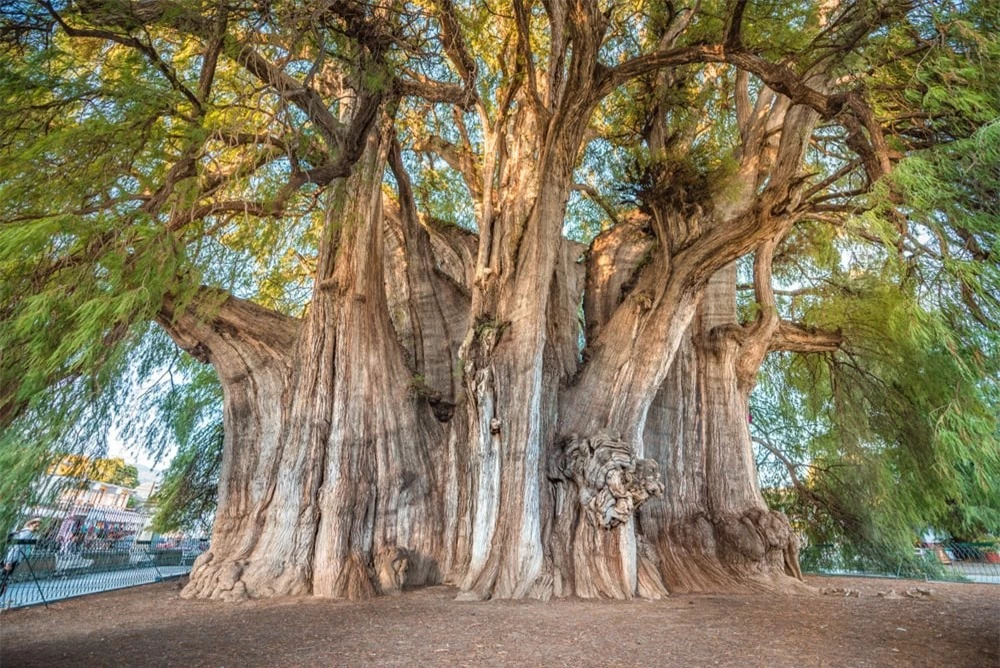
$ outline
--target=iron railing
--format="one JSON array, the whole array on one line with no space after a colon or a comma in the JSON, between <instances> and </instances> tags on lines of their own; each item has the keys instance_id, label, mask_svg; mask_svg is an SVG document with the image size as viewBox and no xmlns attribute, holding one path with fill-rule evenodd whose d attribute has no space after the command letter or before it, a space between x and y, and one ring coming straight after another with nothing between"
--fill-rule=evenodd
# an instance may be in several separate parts
<instances>
[{"instance_id":1,"label":"iron railing","mask_svg":"<svg viewBox=\"0 0 1000 668\"><path fill-rule=\"evenodd\" d=\"M195 558L208 547L207 541L181 535L156 537L147 531L149 516L145 511L111 512L99 507L89 508L75 504L58 508L34 508L32 514L43 522L35 532L11 532L0 547L0 554L4 560L4 569L0 574L0 609L47 603L73 597L154 582L188 573Z\"/></svg>"},{"instance_id":2,"label":"iron railing","mask_svg":"<svg viewBox=\"0 0 1000 668\"><path fill-rule=\"evenodd\" d=\"M847 556L839 546L829 544L809 546L800 552L800 563L804 572L820 574L917 578L932 581L972 582L986 584L1000 584L1000 543L988 542L971 543L954 541L926 544L914 549L914 554L898 558L890 565L884 560L878 563L858 557Z\"/></svg>"}]
</instances>

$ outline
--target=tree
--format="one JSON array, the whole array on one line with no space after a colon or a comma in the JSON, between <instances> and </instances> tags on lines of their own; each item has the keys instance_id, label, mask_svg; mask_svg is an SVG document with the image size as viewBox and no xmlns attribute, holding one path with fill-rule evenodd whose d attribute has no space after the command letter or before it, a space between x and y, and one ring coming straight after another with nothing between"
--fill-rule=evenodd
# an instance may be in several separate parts
<instances>
[{"instance_id":1,"label":"tree","mask_svg":"<svg viewBox=\"0 0 1000 668\"><path fill-rule=\"evenodd\" d=\"M126 464L123 458L100 458L92 459L84 456L74 455L67 455L53 468L53 472L58 475L112 484L132 488L138 485L138 470L136 466L131 464Z\"/></svg>"},{"instance_id":2,"label":"tree","mask_svg":"<svg viewBox=\"0 0 1000 668\"><path fill-rule=\"evenodd\" d=\"M741 3L601 5L585 0L495 5L322 3L216 4L108 1L16 7L5 30L4 96L20 113L3 120L2 330L3 354L0 417L8 442L62 402L74 424L95 414L89 404L124 384L127 351L138 351L148 369L169 359L143 325L154 321L180 349L214 369L222 388L224 436L212 549L197 562L185 595L226 599L291 594L360 598L429 582L453 582L470 598L661 596L666 591L797 587L797 545L785 515L769 510L757 485L747 414L748 397L768 353L858 355L840 322L779 302L780 280L807 283L809 253L849 263L866 241L906 254L933 243L972 267L994 267L993 224L970 228L962 211L920 221L891 175L906 156L975 137L996 110L980 78L953 78L958 57L996 55L987 9L965 4L935 10L905 3L795 3L779 11ZM989 279L946 263L967 314L991 298ZM597 236L565 233L578 221L566 208L583 192L611 219ZM965 321L952 354L962 361L989 325ZM972 108L929 107L927 97L942 86L958 88ZM625 185L628 202L616 204L606 186L579 181L585 171ZM740 262L750 263L752 303L737 311ZM965 365L960 377L989 385L988 368ZM932 59L931 81L904 76ZM911 308L936 309L915 293ZM929 225L945 239L923 238Z\"/></svg>"}]
</instances>

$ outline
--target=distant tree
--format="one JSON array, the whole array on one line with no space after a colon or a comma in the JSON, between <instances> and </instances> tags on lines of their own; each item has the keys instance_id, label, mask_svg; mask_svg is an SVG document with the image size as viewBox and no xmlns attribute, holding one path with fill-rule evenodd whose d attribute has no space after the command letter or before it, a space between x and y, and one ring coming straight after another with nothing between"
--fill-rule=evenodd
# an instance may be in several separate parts
<instances>
[{"instance_id":1,"label":"distant tree","mask_svg":"<svg viewBox=\"0 0 1000 668\"><path fill-rule=\"evenodd\" d=\"M136 466L132 464L125 464L123 460L119 458L100 463L98 467L107 466L109 470L101 470L99 479L102 481L128 488L134 488L138 486L139 482L138 470Z\"/></svg>"},{"instance_id":2,"label":"distant tree","mask_svg":"<svg viewBox=\"0 0 1000 668\"><path fill-rule=\"evenodd\" d=\"M138 470L135 465L127 464L123 458L92 458L81 455L64 455L51 470L54 474L85 480L108 483L130 488L136 487L139 483Z\"/></svg>"}]
</instances>

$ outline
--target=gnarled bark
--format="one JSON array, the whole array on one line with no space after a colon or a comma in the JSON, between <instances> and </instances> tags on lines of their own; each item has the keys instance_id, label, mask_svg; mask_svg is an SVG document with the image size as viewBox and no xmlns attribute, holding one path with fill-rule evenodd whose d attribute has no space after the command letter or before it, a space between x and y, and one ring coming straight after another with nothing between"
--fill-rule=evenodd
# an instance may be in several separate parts
<instances>
[{"instance_id":1,"label":"gnarled bark","mask_svg":"<svg viewBox=\"0 0 1000 668\"><path fill-rule=\"evenodd\" d=\"M178 313L172 299L166 302L157 320L179 346L203 362L212 363L218 372L224 394L224 444L212 549L199 557L192 571L192 583L206 577L213 583L204 588L196 584L188 593L206 592L218 598L237 599L246 595L246 590L239 580L241 565L252 553L264 529L274 487L280 475L279 467L283 446L282 434L288 409L274 399L287 394L293 371L293 351L301 326L297 321L260 308L248 302L209 291L202 291L195 303ZM209 562L215 564L208 572L205 567Z\"/></svg>"},{"instance_id":2,"label":"gnarled bark","mask_svg":"<svg viewBox=\"0 0 1000 668\"><path fill-rule=\"evenodd\" d=\"M759 490L750 437L748 399L751 386L740 380L739 369L747 352L735 332L735 272L732 266L714 276L706 292L705 301L655 401L646 425L646 444L665 472L666 495L643 508L640 520L642 531L658 552L663 578L671 591L738 591L752 589L786 590L799 589L798 544L785 516L768 509Z\"/></svg>"},{"instance_id":3,"label":"gnarled bark","mask_svg":"<svg viewBox=\"0 0 1000 668\"><path fill-rule=\"evenodd\" d=\"M556 430L552 399L557 393L560 380L575 366L571 349L578 336L567 324L565 303L577 303L576 286L568 285L564 245L552 241L560 238L566 203L572 186L572 170L594 102L584 82L545 113L531 91L521 91L519 105L500 125L490 141L503 144L507 161L500 170L495 212L492 189L485 191L470 327L462 352L470 433L471 491L469 510L472 517L468 573L462 583L464 597L487 598L549 597L553 589L553 578L543 543L542 509L546 450ZM572 57L584 71L578 74L586 81L596 63L596 53L580 49ZM564 278L553 287L554 273ZM600 26L577 26L583 32Z\"/></svg>"},{"instance_id":4,"label":"gnarled bark","mask_svg":"<svg viewBox=\"0 0 1000 668\"><path fill-rule=\"evenodd\" d=\"M167 311L161 320L173 337L218 368L225 393L225 485L213 534L213 550L200 557L184 595L224 599L306 593L322 596L361 598L409 584L439 581L443 547L442 492L444 432L424 398L412 394L413 375L389 317L383 271L382 177L386 163L386 141L375 132L352 175L334 190L321 248L313 301L301 328L285 328L262 343L253 329L227 315L239 301L228 299L220 313L204 322L189 310L176 319ZM254 312L261 321L286 321Z\"/></svg>"}]
</instances>

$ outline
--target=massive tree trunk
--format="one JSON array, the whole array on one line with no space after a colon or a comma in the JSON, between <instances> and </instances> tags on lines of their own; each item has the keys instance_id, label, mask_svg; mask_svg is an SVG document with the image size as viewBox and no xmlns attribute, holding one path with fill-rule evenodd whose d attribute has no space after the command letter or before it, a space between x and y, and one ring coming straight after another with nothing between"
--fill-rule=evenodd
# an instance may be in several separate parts
<instances>
[{"instance_id":1,"label":"massive tree trunk","mask_svg":"<svg viewBox=\"0 0 1000 668\"><path fill-rule=\"evenodd\" d=\"M539 120L524 109L508 129L511 167L503 177L500 207L482 234L469 333L463 346L462 355L470 433L471 489L468 511L472 516L468 569L461 588L472 598L518 598L529 594L547 598L552 589L551 575L543 571L542 516L542 490L546 436L553 434L555 414L546 408L546 399L556 394L561 370L546 359L558 356L559 341L547 342L549 302L552 281L561 247L550 240L558 237L571 185L572 169L583 128L578 126L574 137L552 147L537 145Z\"/></svg>"},{"instance_id":2,"label":"massive tree trunk","mask_svg":"<svg viewBox=\"0 0 1000 668\"><path fill-rule=\"evenodd\" d=\"M226 396L226 476L212 550L197 563L186 595L228 598L304 593L356 599L422 582L456 581L466 597L657 597L667 592L664 581L682 588L725 588L776 576L786 562L795 569L786 522L766 510L756 485L746 426L747 349L758 365L764 332L748 347L735 320L732 276L724 275L725 307L707 278L721 257L737 257L774 226L766 218L748 233L715 239L711 262L696 243L671 254L672 237L655 227L653 235L623 225L595 241L584 266L578 247L558 238L585 124L549 121L550 140L538 146L540 119L524 105L502 127L507 165L499 171L502 196L487 198L474 271L471 267L471 239L421 224L398 155L392 159L400 200L385 217L381 182L389 149L383 132L374 133L352 175L333 189L321 245L312 303L302 323L257 311L233 298L205 314L163 312L161 322L179 343L218 367ZM744 215L756 201L750 188L716 209L716 226ZM648 420L657 401L673 403L676 434ZM664 491L659 471L666 472L669 501L636 521L635 510ZM586 320L586 361L579 359L577 311L582 298Z\"/></svg>"},{"instance_id":3,"label":"massive tree trunk","mask_svg":"<svg viewBox=\"0 0 1000 668\"><path fill-rule=\"evenodd\" d=\"M166 309L160 321L178 342L217 366L224 389L226 432L223 483L212 550L198 559L184 595L220 598L310 593L321 596L357 598L398 590L402 585L441 581L440 563L444 554L443 521L444 432L425 397L413 391L415 381L389 317L383 269L382 179L386 163L386 138L376 131L351 175L333 190L324 228L312 303L303 323L293 327L280 318L280 334L254 331L248 318L238 318L248 305L232 298L199 320L191 313L175 319Z\"/></svg>"},{"instance_id":4,"label":"massive tree trunk","mask_svg":"<svg viewBox=\"0 0 1000 668\"><path fill-rule=\"evenodd\" d=\"M398 146L394 144L390 155L399 200L388 204L385 268L387 273L385 286L393 326L406 351L413 374L410 390L413 396L427 401L440 423L441 439L435 462L435 471L443 492L440 522L443 553L439 568L443 581L457 584L464 576L469 551L470 517L467 510L470 491L467 473L469 464L467 415L463 401L460 349L467 332L476 252L476 236L455 226L421 218L417 212L408 176L403 166Z\"/></svg>"},{"instance_id":5,"label":"massive tree trunk","mask_svg":"<svg viewBox=\"0 0 1000 668\"><path fill-rule=\"evenodd\" d=\"M250 326L224 327L235 300L200 321L165 310L161 321L174 338L217 366L226 394L226 473L213 549L197 563L187 594L223 598L295 593L358 598L428 581L458 583L462 598L658 597L668 589L708 590L787 585L783 572L798 573L788 521L767 509L757 487L746 417L751 381L778 326L772 299L760 321L746 328L736 322L733 261L756 250L767 278L774 246L794 221L804 150L819 113L763 85L752 104L747 73L736 75L737 169L717 183L675 184L668 153L689 151L696 134L678 140L665 125L667 110L653 109L646 139L664 196L652 202L648 231L624 224L595 240L586 257L561 235L574 172L592 112L604 94L631 75L598 62L608 18L589 2L546 4L552 39L545 75L534 60L527 7L515 2L514 71L489 105L466 91L480 116L481 162L466 132L461 149L435 137L426 142L463 174L475 201L479 240L438 229L418 215L405 166L387 127L371 132L351 175L334 185L322 236L312 302L302 324L282 321L280 342ZM476 74L458 33L446 37L445 47L464 80ZM678 64L720 53L669 48L678 33L668 30L660 49ZM394 173L398 199L384 215L382 182L387 163ZM447 3L441 4L444 31L458 30ZM797 95L777 72L746 62ZM582 302L586 337L581 356L578 311Z\"/></svg>"},{"instance_id":6,"label":"massive tree trunk","mask_svg":"<svg viewBox=\"0 0 1000 668\"><path fill-rule=\"evenodd\" d=\"M647 455L656 458L664 472L666 491L662 499L647 504L641 511L640 525L643 533L656 550L664 580L671 591L736 591L759 588L774 590L798 588L797 540L783 514L768 510L759 489L750 436L748 398L753 383L740 373L753 353L745 343L746 337L736 322L735 269L732 265L714 275L707 288L704 300L650 412L646 427Z\"/></svg>"},{"instance_id":7,"label":"massive tree trunk","mask_svg":"<svg viewBox=\"0 0 1000 668\"><path fill-rule=\"evenodd\" d=\"M480 235L469 330L462 351L469 431L470 492L463 512L471 518L466 574L461 584L463 598L547 598L554 593L573 593L572 583L554 567L550 541L554 498L546 477L549 453L558 430L556 400L560 386L575 370L577 329L565 315L580 302L573 257L561 234L578 154L592 113L600 98L594 93L599 70L598 53L608 21L592 3L554 3L546 7L553 37L548 71L542 76L535 70L527 27L530 19L522 3L514 3L518 31L515 67L522 75L497 96L504 102L491 115L481 103L479 108L486 133L484 161L477 178L466 178L478 196Z\"/></svg>"},{"instance_id":8,"label":"massive tree trunk","mask_svg":"<svg viewBox=\"0 0 1000 668\"><path fill-rule=\"evenodd\" d=\"M748 396L779 319L770 290L772 254L793 221L785 203L797 199L795 182L817 114L764 87L751 103L746 74L737 75L736 103L742 141L735 154L739 167L734 177L701 202L687 200L685 188L673 186L668 149L678 149L657 118L646 137L653 152L663 151L661 171L656 177L664 193L653 193L653 230L665 256L666 287L659 292L648 288L649 328L659 336L659 358L640 344L630 357L615 349L611 356L619 370L630 364L640 370L629 377L618 371L627 388L605 403L604 414L624 417L643 453L657 461L665 479L665 498L643 507L639 530L668 588L689 591L718 591L760 586L780 589L793 586L785 572L798 578L797 546L785 516L769 511L759 491L748 426ZM755 250L755 292L763 310L757 321L746 328L737 322L735 259ZM605 328L608 332L624 316L619 308ZM630 391L637 398L628 403L617 400Z\"/></svg>"},{"instance_id":9,"label":"massive tree trunk","mask_svg":"<svg viewBox=\"0 0 1000 668\"><path fill-rule=\"evenodd\" d=\"M158 321L182 348L203 362L211 362L218 373L224 393L224 444L212 548L195 563L193 583L197 583L199 570L207 562L213 562L213 586L204 588L206 594L228 599L245 596L246 587L237 586L242 564L250 558L264 530L267 514L278 478L288 407L275 397L287 397L293 366L293 351L301 326L293 319L279 316L247 302L206 292L200 295L199 308L179 309L171 299L162 309ZM197 585L191 591L201 590Z\"/></svg>"}]
</instances>

